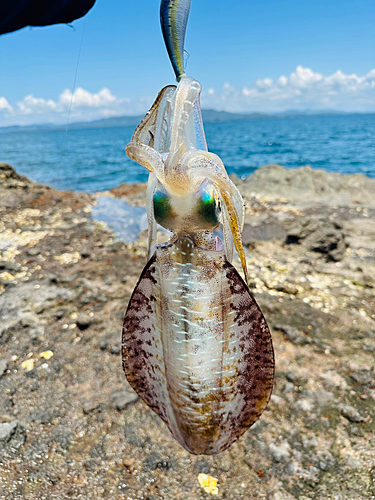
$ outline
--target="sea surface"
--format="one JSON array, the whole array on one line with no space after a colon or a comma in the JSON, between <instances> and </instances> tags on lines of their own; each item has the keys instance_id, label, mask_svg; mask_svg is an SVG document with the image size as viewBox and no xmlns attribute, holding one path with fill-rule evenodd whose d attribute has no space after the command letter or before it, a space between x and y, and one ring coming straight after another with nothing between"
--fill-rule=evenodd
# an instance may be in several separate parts
<instances>
[{"instance_id":1,"label":"sea surface","mask_svg":"<svg viewBox=\"0 0 375 500\"><path fill-rule=\"evenodd\" d=\"M288 168L294 168L307 165L333 172L350 173L359 173L375 178L375 114L355 115L322 115L287 117L267 117L250 120L218 123L206 123L205 128L209 150L221 156L229 174L234 173L243 179L262 165L276 163ZM47 184L56 188L88 192L104 191L125 182L131 183L147 180L148 173L145 168L128 159L125 153L125 146L130 140L135 127L114 127L112 128L69 130L67 134L62 130L30 131L13 131L0 133L0 162L8 162L20 173L39 183Z\"/></svg>"}]
</instances>

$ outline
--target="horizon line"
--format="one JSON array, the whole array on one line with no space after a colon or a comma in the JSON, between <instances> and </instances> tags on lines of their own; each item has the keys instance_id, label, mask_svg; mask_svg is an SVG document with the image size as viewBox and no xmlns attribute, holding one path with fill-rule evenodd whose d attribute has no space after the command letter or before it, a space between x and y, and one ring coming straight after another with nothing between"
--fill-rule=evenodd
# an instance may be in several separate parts
<instances>
[{"instance_id":1,"label":"horizon line","mask_svg":"<svg viewBox=\"0 0 375 500\"><path fill-rule=\"evenodd\" d=\"M299 115L304 116L329 115L374 115L375 111L366 112L360 111L343 111L331 109L323 109L313 110L309 109L299 110L290 110L270 112L255 111L249 112L236 112L221 110L210 108L203 108L201 113L211 113L228 115L228 118L233 117L239 117L238 120L231 120L234 121L238 121L243 117L244 119L254 117L283 117ZM55 128L66 127L66 123L62 121L60 122L48 122L36 123L25 125L20 124L8 125L0 125L0 130L15 129L50 128ZM112 120L129 119L138 119L143 118L144 114L120 115L116 115L108 117L91 120L82 120L70 123L68 127L72 126L97 123L108 122ZM212 118L206 117L206 122L210 123L221 120L213 120ZM131 124L122 126L131 126Z\"/></svg>"}]
</instances>

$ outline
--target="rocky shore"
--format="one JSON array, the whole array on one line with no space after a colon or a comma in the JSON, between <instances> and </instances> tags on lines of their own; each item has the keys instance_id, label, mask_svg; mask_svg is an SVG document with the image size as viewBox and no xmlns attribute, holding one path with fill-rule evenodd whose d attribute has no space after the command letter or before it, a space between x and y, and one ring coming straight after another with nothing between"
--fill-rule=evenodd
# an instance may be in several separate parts
<instances>
[{"instance_id":1,"label":"rocky shore","mask_svg":"<svg viewBox=\"0 0 375 500\"><path fill-rule=\"evenodd\" d=\"M110 228L91 216L98 196L57 190L31 182L8 165L0 163L0 498L8 500L86 499L195 500L212 498L197 482L199 472L217 477L218 499L317 500L375 500L375 180L359 175L343 176L305 167L291 171L276 165L263 167L244 181L234 178L246 202L245 242L250 276L250 286L272 329L276 357L276 383L270 403L259 421L230 449L218 456L191 456L179 446L161 420L137 397L125 380L121 366L120 346L122 320L130 295L146 261L146 241L144 231L134 244L118 241ZM105 195L140 206L145 204L145 185L122 185Z\"/></svg>"}]
</instances>

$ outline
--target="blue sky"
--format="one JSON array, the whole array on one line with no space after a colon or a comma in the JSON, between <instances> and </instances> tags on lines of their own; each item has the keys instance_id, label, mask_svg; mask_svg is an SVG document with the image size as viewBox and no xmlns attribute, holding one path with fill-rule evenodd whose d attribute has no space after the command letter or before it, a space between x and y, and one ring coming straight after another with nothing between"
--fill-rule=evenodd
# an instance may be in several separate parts
<instances>
[{"instance_id":1,"label":"blue sky","mask_svg":"<svg viewBox=\"0 0 375 500\"><path fill-rule=\"evenodd\" d=\"M317 0L313 2L304 0L239 0L232 2L221 0L193 0L187 33L186 48L190 54L187 72L203 85L202 107L247 112L255 111L274 112L290 109L333 109L349 111L375 111L375 2L371 0ZM75 21L72 27L61 25L44 28L28 28L0 37L0 125L52 122L65 122L70 101L79 50L82 41L71 120L87 120L115 115L144 113L160 89L174 79L161 35L159 23L159 0L128 2L121 0L97 0L95 5L85 18Z\"/></svg>"}]
</instances>

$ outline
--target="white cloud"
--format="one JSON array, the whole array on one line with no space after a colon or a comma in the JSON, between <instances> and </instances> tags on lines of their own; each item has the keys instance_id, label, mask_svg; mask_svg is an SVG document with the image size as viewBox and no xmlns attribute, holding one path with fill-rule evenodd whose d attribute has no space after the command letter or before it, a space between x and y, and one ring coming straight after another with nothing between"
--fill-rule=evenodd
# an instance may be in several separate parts
<instances>
[{"instance_id":1,"label":"white cloud","mask_svg":"<svg viewBox=\"0 0 375 500\"><path fill-rule=\"evenodd\" d=\"M58 101L50 100L46 100L42 98L37 98L32 95L28 95L21 101L17 103L17 112L22 115L61 115L69 109L71 104L74 115L80 115L84 113L84 108L100 108L103 113L106 114L108 106L118 101L108 88L104 88L97 93L92 93L82 88L77 88L73 94L68 88L64 90L59 97Z\"/></svg>"},{"instance_id":2,"label":"white cloud","mask_svg":"<svg viewBox=\"0 0 375 500\"><path fill-rule=\"evenodd\" d=\"M231 111L244 112L249 111L274 112L295 109L354 111L362 112L375 111L375 68L363 77L355 74L347 75L339 70L328 76L318 73L309 68L299 66L288 76L281 76L276 80L268 78L258 79L253 87L235 88L229 83L225 83L222 89L202 94L202 107Z\"/></svg>"},{"instance_id":3,"label":"white cloud","mask_svg":"<svg viewBox=\"0 0 375 500\"><path fill-rule=\"evenodd\" d=\"M17 103L18 113L26 115L33 115L42 114L58 109L58 104L52 100L46 100L42 98L36 98L32 95L28 95L21 101Z\"/></svg>"},{"instance_id":4,"label":"white cloud","mask_svg":"<svg viewBox=\"0 0 375 500\"><path fill-rule=\"evenodd\" d=\"M132 101L127 98L119 98L114 95L109 88L104 88L96 93L92 93L80 87L75 90L73 96L71 90L66 89L62 92L57 100L49 99L28 95L12 107L5 97L0 97L0 126L15 125L13 124L24 125L42 123L54 123L59 124L66 123L70 107L70 122L77 121L87 121L115 116L143 114L150 106L152 102L152 97L148 98L142 98Z\"/></svg>"},{"instance_id":5,"label":"white cloud","mask_svg":"<svg viewBox=\"0 0 375 500\"><path fill-rule=\"evenodd\" d=\"M73 100L74 106L79 107L83 106L92 107L104 107L116 101L116 98L108 88L104 88L97 93L93 94L82 88L77 88L73 95ZM62 103L70 105L72 98L72 92L67 88L60 96L60 103Z\"/></svg>"},{"instance_id":6,"label":"white cloud","mask_svg":"<svg viewBox=\"0 0 375 500\"><path fill-rule=\"evenodd\" d=\"M202 107L237 112L249 112L256 111L269 113L288 110L328 110L370 112L375 112L375 68L363 77L353 74L347 75L339 70L328 77L309 68L298 66L289 76L283 75L276 79L266 78L257 80L253 86L237 88L227 81L222 88L210 87L202 93ZM70 121L87 121L114 116L144 114L151 104L159 89L155 89L155 96L143 97L134 100L116 97L109 88L103 88L96 93L92 93L80 87L73 93L68 89L64 90L56 100L28 95L18 103L12 104L4 97L0 97L0 126L19 124L23 125L39 123L66 123L69 109L71 103Z\"/></svg>"},{"instance_id":7,"label":"white cloud","mask_svg":"<svg viewBox=\"0 0 375 500\"><path fill-rule=\"evenodd\" d=\"M10 105L8 101L5 97L1 97L0 95L0 112L3 111L7 111L11 112L12 111L12 107Z\"/></svg>"}]
</instances>

